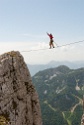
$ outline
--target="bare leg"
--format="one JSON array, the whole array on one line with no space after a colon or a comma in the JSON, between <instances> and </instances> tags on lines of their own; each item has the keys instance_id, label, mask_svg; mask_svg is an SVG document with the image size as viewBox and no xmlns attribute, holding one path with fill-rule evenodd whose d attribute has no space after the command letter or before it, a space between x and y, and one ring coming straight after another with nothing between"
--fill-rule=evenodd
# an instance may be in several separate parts
<instances>
[{"instance_id":1,"label":"bare leg","mask_svg":"<svg viewBox=\"0 0 84 125\"><path fill-rule=\"evenodd\" d=\"M50 46L50 50L52 46L51 40L49 44Z\"/></svg>"},{"instance_id":2,"label":"bare leg","mask_svg":"<svg viewBox=\"0 0 84 125\"><path fill-rule=\"evenodd\" d=\"M52 47L55 48L54 44L53 43L52 41Z\"/></svg>"}]
</instances>

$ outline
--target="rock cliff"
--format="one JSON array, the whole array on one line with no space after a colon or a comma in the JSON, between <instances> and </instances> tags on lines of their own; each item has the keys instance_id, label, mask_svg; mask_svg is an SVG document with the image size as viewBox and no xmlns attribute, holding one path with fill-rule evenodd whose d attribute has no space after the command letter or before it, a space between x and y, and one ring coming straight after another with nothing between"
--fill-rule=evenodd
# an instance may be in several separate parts
<instances>
[{"instance_id":1,"label":"rock cliff","mask_svg":"<svg viewBox=\"0 0 84 125\"><path fill-rule=\"evenodd\" d=\"M35 125L42 125L41 113L39 101L38 95L32 83L32 80L28 69L26 63L25 65L24 59L20 53L15 51L11 51L11 52L6 53L0 56L0 125Z\"/></svg>"},{"instance_id":2,"label":"rock cliff","mask_svg":"<svg viewBox=\"0 0 84 125\"><path fill-rule=\"evenodd\" d=\"M84 115L83 113L81 121L81 125L84 125Z\"/></svg>"}]
</instances>

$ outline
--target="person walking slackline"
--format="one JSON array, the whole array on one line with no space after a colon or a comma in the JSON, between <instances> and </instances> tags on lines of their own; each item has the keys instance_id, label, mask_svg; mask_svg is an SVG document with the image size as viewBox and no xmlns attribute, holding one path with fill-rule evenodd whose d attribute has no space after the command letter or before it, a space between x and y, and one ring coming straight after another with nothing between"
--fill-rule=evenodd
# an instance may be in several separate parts
<instances>
[{"instance_id":1,"label":"person walking slackline","mask_svg":"<svg viewBox=\"0 0 84 125\"><path fill-rule=\"evenodd\" d=\"M50 33L51 34L47 33L48 37L49 35L50 40L49 45L51 50L52 46L54 49L55 47L53 43L54 42L53 38L54 38L52 34Z\"/></svg>"}]
</instances>

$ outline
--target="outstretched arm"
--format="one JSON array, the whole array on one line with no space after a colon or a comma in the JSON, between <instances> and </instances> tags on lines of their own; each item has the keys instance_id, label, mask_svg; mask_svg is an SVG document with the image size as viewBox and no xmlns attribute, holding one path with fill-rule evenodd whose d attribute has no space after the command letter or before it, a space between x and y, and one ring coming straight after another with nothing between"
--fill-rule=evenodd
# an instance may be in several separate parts
<instances>
[{"instance_id":1,"label":"outstretched arm","mask_svg":"<svg viewBox=\"0 0 84 125\"><path fill-rule=\"evenodd\" d=\"M48 34L50 33L46 32L48 36L50 35Z\"/></svg>"}]
</instances>

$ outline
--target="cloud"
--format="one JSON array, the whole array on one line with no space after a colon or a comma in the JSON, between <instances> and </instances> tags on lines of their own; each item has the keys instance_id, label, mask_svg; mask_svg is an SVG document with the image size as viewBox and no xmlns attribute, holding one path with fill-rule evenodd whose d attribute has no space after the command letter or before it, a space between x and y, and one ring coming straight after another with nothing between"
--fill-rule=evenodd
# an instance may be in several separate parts
<instances>
[{"instance_id":1,"label":"cloud","mask_svg":"<svg viewBox=\"0 0 84 125\"><path fill-rule=\"evenodd\" d=\"M48 63L48 62L53 60L58 61L66 61L64 60L71 61L80 60L84 60L83 54L84 50L84 45L82 44L78 44L67 46L59 47L52 49L47 49L49 48L49 44L45 42L20 42L16 41L18 42L0 42L0 55L6 52L12 51L12 50L16 51L20 51L20 52L23 56L26 63L32 64L39 63Z\"/></svg>"}]
</instances>

